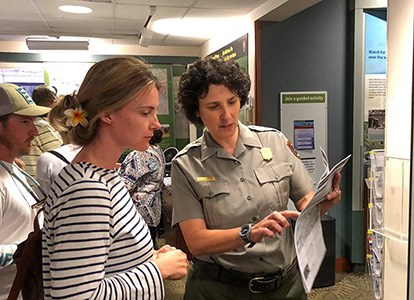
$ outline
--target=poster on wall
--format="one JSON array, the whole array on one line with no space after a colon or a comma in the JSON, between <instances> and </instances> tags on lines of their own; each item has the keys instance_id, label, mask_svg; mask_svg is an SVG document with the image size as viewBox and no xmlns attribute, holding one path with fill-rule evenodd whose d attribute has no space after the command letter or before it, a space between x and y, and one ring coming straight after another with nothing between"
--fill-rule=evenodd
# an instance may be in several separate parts
<instances>
[{"instance_id":1,"label":"poster on wall","mask_svg":"<svg viewBox=\"0 0 414 300\"><path fill-rule=\"evenodd\" d=\"M159 103L158 114L163 115L168 115L169 113L168 91L167 89L166 93L160 93L159 96ZM163 82L167 83L168 81L167 69L166 68L162 68L152 67L151 70L157 78L161 80L161 82Z\"/></svg>"},{"instance_id":2,"label":"poster on wall","mask_svg":"<svg viewBox=\"0 0 414 300\"><path fill-rule=\"evenodd\" d=\"M173 76L172 81L173 83L172 88L174 99L174 119L175 133L176 139L188 139L189 135L189 122L181 110L177 98L178 86L181 76Z\"/></svg>"},{"instance_id":3,"label":"poster on wall","mask_svg":"<svg viewBox=\"0 0 414 300\"><path fill-rule=\"evenodd\" d=\"M315 177L314 172L315 174L316 164L316 157L308 157L306 158L301 158L301 162L302 161L310 176L313 178Z\"/></svg>"},{"instance_id":4,"label":"poster on wall","mask_svg":"<svg viewBox=\"0 0 414 300\"><path fill-rule=\"evenodd\" d=\"M363 138L364 152L367 153L373 149L384 149L384 141L385 123L380 119L385 118L386 90L387 83L386 78L387 55L386 51L387 47L387 27L386 14L376 12L370 13L368 11L365 15L365 82L364 91L364 125Z\"/></svg>"},{"instance_id":5,"label":"poster on wall","mask_svg":"<svg viewBox=\"0 0 414 300\"><path fill-rule=\"evenodd\" d=\"M43 68L36 69L18 68L0 68L0 82L5 83L12 83L24 88L29 95L31 95L36 86L44 84L45 81Z\"/></svg>"},{"instance_id":6,"label":"poster on wall","mask_svg":"<svg viewBox=\"0 0 414 300\"><path fill-rule=\"evenodd\" d=\"M160 129L162 132L162 140L159 144L159 146L163 149L165 149L171 146L170 140L171 136L170 131L170 124L161 124L161 128Z\"/></svg>"},{"instance_id":7,"label":"poster on wall","mask_svg":"<svg viewBox=\"0 0 414 300\"><path fill-rule=\"evenodd\" d=\"M376 110L369 110L368 125L368 139L371 141L384 141L385 135L385 110L383 109L378 109Z\"/></svg>"},{"instance_id":8,"label":"poster on wall","mask_svg":"<svg viewBox=\"0 0 414 300\"><path fill-rule=\"evenodd\" d=\"M327 91L306 91L304 92L283 92L280 94L281 108L281 130L292 143L309 173L313 177L315 187L324 170L323 159L321 155L320 147L322 147L326 153L328 152L327 145Z\"/></svg>"},{"instance_id":9,"label":"poster on wall","mask_svg":"<svg viewBox=\"0 0 414 300\"><path fill-rule=\"evenodd\" d=\"M386 93L386 57L387 59L386 50L386 33L387 21L376 15L371 15L367 13L365 16L366 27L365 46L365 100L364 121L367 122L368 120L370 110L385 109Z\"/></svg>"},{"instance_id":10,"label":"poster on wall","mask_svg":"<svg viewBox=\"0 0 414 300\"><path fill-rule=\"evenodd\" d=\"M175 146L176 141L174 119L173 101L172 90L172 73L172 65L166 64L151 64L150 66L151 70L156 77L162 82L165 88L162 92L159 93L159 106L157 112L157 116L159 121L162 125L162 129L164 133L162 142L160 143L160 147L164 149L170 147Z\"/></svg>"},{"instance_id":11,"label":"poster on wall","mask_svg":"<svg viewBox=\"0 0 414 300\"><path fill-rule=\"evenodd\" d=\"M315 149L314 126L314 120L294 120L294 146L296 150L313 150Z\"/></svg>"}]
</instances>

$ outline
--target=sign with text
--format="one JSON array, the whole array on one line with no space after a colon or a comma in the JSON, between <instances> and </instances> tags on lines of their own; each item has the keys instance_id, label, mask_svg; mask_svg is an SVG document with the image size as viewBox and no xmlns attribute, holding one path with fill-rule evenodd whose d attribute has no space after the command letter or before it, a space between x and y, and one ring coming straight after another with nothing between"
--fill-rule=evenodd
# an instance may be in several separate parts
<instances>
[{"instance_id":1,"label":"sign with text","mask_svg":"<svg viewBox=\"0 0 414 300\"><path fill-rule=\"evenodd\" d=\"M311 150L315 149L314 134L314 120L294 120L294 146L296 150Z\"/></svg>"},{"instance_id":2,"label":"sign with text","mask_svg":"<svg viewBox=\"0 0 414 300\"><path fill-rule=\"evenodd\" d=\"M226 61L231 60L235 61L239 64L241 68L245 69L246 72L248 72L248 33L242 36L216 51L208 55L207 57L211 57L217 59L222 59ZM249 101L245 106L240 109L239 119L242 123L246 124L250 123L249 120L249 111L252 112L253 108L253 101Z\"/></svg>"},{"instance_id":3,"label":"sign with text","mask_svg":"<svg viewBox=\"0 0 414 300\"><path fill-rule=\"evenodd\" d=\"M320 147L327 149L327 91L309 91L307 92L283 92L280 94L281 110L281 130L289 140L293 141L294 146L296 150L308 171L314 180L314 186L323 173L323 159L319 151Z\"/></svg>"},{"instance_id":4,"label":"sign with text","mask_svg":"<svg viewBox=\"0 0 414 300\"><path fill-rule=\"evenodd\" d=\"M243 68L248 69L247 59L248 53L248 35L246 34L230 43L216 51L207 56L212 57L216 59L222 59L226 61L229 60L233 60L239 63Z\"/></svg>"}]
</instances>

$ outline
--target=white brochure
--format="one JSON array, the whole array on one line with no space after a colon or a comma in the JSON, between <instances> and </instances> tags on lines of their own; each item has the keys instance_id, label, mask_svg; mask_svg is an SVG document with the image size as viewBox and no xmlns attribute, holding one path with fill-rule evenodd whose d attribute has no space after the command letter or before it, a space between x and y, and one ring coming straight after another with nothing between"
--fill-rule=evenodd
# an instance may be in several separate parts
<instances>
[{"instance_id":1,"label":"white brochure","mask_svg":"<svg viewBox=\"0 0 414 300\"><path fill-rule=\"evenodd\" d=\"M297 219L295 226L294 238L299 268L306 293L310 292L323 260L325 256L326 250L322 229L320 212L318 204L325 200L326 195L332 191L332 181L335 174L341 171L351 156L349 155L336 164L330 171L329 168L328 158L322 148L321 149L325 170L319 181L315 195Z\"/></svg>"}]
</instances>

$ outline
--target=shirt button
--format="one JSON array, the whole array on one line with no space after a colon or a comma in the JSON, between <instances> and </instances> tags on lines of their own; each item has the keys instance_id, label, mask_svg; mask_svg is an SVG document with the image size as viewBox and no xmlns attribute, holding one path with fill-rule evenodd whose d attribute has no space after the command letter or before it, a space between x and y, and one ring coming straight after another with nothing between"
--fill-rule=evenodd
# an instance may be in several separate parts
<instances>
[{"instance_id":1,"label":"shirt button","mask_svg":"<svg viewBox=\"0 0 414 300\"><path fill-rule=\"evenodd\" d=\"M238 161L234 161L235 164L238 165L241 163Z\"/></svg>"},{"instance_id":2,"label":"shirt button","mask_svg":"<svg viewBox=\"0 0 414 300\"><path fill-rule=\"evenodd\" d=\"M245 179L242 177L240 179L241 182L244 182Z\"/></svg>"},{"instance_id":3,"label":"shirt button","mask_svg":"<svg viewBox=\"0 0 414 300\"><path fill-rule=\"evenodd\" d=\"M263 262L264 260L264 258L263 257L259 257L259 261Z\"/></svg>"},{"instance_id":4,"label":"shirt button","mask_svg":"<svg viewBox=\"0 0 414 300\"><path fill-rule=\"evenodd\" d=\"M211 190L209 193L209 196L213 196L213 192Z\"/></svg>"},{"instance_id":5,"label":"shirt button","mask_svg":"<svg viewBox=\"0 0 414 300\"><path fill-rule=\"evenodd\" d=\"M253 198L250 196L251 195L247 196L247 200L249 200L249 201Z\"/></svg>"},{"instance_id":6,"label":"shirt button","mask_svg":"<svg viewBox=\"0 0 414 300\"><path fill-rule=\"evenodd\" d=\"M252 221L254 222L258 219L256 217L252 217Z\"/></svg>"}]
</instances>

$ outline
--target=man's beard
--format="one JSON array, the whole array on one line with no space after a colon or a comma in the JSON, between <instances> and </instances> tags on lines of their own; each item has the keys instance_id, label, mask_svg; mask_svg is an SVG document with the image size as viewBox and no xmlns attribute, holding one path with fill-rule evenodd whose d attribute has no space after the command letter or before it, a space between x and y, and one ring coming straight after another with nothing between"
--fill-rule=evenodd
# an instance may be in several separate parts
<instances>
[{"instance_id":1,"label":"man's beard","mask_svg":"<svg viewBox=\"0 0 414 300\"><path fill-rule=\"evenodd\" d=\"M18 157L22 156L23 155L28 155L30 152L32 148L31 141L34 139L30 139L30 146L25 148L21 147L15 150L14 143L12 140L5 138L1 137L3 138L0 138L0 144L4 145L5 147L11 151L16 151L15 156Z\"/></svg>"},{"instance_id":2,"label":"man's beard","mask_svg":"<svg viewBox=\"0 0 414 300\"><path fill-rule=\"evenodd\" d=\"M19 157L23 155L28 155L30 152L32 148L31 144L28 148L24 149L19 149L21 153L17 156Z\"/></svg>"}]
</instances>

